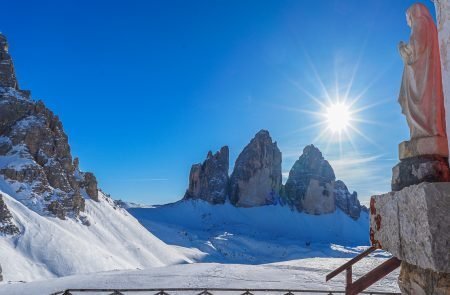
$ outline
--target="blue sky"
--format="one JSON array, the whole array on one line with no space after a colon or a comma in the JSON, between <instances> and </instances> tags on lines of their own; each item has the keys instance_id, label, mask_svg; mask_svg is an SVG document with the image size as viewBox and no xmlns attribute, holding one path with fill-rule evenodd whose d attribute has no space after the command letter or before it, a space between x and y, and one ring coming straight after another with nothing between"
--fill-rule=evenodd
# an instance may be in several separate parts
<instances>
[{"instance_id":1,"label":"blue sky","mask_svg":"<svg viewBox=\"0 0 450 295\"><path fill-rule=\"evenodd\" d=\"M216 151L223 145L230 145L231 169L237 156L258 130L267 128L283 153L283 171L286 175L305 145L312 143L318 146L334 167L338 178L344 180L351 190L357 190L363 202L372 194L390 191L391 168L397 163L397 144L408 137L408 129L397 100L403 66L397 51L397 43L401 40L407 41L410 32L405 21L405 11L415 1L397 0L250 1L171 1L89 1L85 0L49 1L2 1L2 16L0 29L8 38L21 88L31 89L34 99L41 99L62 119L74 156L79 156L81 169L95 172L102 188L116 198L145 203L163 203L178 200L187 188L190 164L203 161L208 150ZM332 99L345 96L350 85L348 100L361 96L352 109L364 108L357 117L372 122L354 122L361 134L349 129L353 144L346 138L340 143L326 135L316 139L324 126L310 126L318 122L318 117L310 112L321 112L324 108L310 96L326 104L325 88ZM434 13L432 1L422 1Z\"/></svg>"}]
</instances>

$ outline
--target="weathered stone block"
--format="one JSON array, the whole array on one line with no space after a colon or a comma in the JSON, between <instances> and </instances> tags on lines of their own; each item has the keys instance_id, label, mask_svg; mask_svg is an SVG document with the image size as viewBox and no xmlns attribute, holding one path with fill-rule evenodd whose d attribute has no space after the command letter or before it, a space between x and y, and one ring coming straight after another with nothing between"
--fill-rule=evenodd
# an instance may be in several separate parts
<instances>
[{"instance_id":1,"label":"weathered stone block","mask_svg":"<svg viewBox=\"0 0 450 295\"><path fill-rule=\"evenodd\" d=\"M427 156L422 156L401 160L392 170L392 180L391 185L392 191L398 191L408 186L425 182L450 182L450 171L448 161L448 159L440 156L433 156L429 155Z\"/></svg>"},{"instance_id":2,"label":"weathered stone block","mask_svg":"<svg viewBox=\"0 0 450 295\"><path fill-rule=\"evenodd\" d=\"M400 160L419 156L428 155L434 155L444 157L448 157L449 153L448 148L447 138L440 136L435 136L431 137L426 137L416 138L400 143L399 148L399 156Z\"/></svg>"},{"instance_id":3,"label":"weathered stone block","mask_svg":"<svg viewBox=\"0 0 450 295\"><path fill-rule=\"evenodd\" d=\"M398 280L399 286L403 294L420 295L426 295L430 294L437 295L450 295L450 273L435 272L431 270L426 270L402 261L400 275Z\"/></svg>"},{"instance_id":4,"label":"weathered stone block","mask_svg":"<svg viewBox=\"0 0 450 295\"><path fill-rule=\"evenodd\" d=\"M424 269L429 269L439 272L450 273L450 183L424 183L405 188L400 191L371 197L370 235L372 244L389 252L401 260Z\"/></svg>"}]
</instances>

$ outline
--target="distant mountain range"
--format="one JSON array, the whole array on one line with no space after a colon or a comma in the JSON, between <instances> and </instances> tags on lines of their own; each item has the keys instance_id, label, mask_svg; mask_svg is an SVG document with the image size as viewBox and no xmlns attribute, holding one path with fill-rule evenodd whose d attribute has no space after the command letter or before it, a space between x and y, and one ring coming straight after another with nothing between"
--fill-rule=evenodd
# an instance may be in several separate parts
<instances>
[{"instance_id":1,"label":"distant mountain range","mask_svg":"<svg viewBox=\"0 0 450 295\"><path fill-rule=\"evenodd\" d=\"M278 204L285 205L299 212L317 215L332 213L338 208L355 220L359 218L362 211L367 210L359 201L356 192L350 193L347 187L343 181L337 180L332 167L319 150L313 145L305 146L303 153L295 163L290 171L286 184L282 185L282 174L281 170L282 154L266 130L260 130L239 155L230 176L228 175L229 165L229 149L226 145L214 154L210 150L204 162L192 166L189 177L189 186L183 200L201 199L212 204L223 204L228 202L237 207L253 207Z\"/></svg>"}]
</instances>

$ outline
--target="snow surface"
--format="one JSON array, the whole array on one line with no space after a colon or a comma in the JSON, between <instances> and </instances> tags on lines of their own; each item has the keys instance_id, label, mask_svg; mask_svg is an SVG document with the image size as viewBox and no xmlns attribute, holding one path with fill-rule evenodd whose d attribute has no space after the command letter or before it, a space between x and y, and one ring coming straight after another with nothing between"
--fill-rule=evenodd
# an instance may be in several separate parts
<instances>
[{"instance_id":1,"label":"snow surface","mask_svg":"<svg viewBox=\"0 0 450 295\"><path fill-rule=\"evenodd\" d=\"M99 193L100 202L86 199L86 208L85 217L90 222L90 226L83 225L81 221L73 219L61 220L54 217L42 216L31 210L10 196L0 191L4 200L21 232L18 236L0 236L0 260L5 281L32 281L76 274L122 269L134 269L192 262L190 258L180 253L177 249L162 242L140 225L138 221L123 209L114 207L112 200Z\"/></svg>"},{"instance_id":2,"label":"snow surface","mask_svg":"<svg viewBox=\"0 0 450 295\"><path fill-rule=\"evenodd\" d=\"M345 285L345 277L342 273L329 282L325 282L325 275L344 263L347 259L335 258L310 258L279 263L260 265L250 265L203 263L190 264L151 268L146 270L132 271L115 271L96 274L72 276L45 281L24 284L0 285L0 294L17 295L21 294L34 295L48 294L70 288L180 288L184 287L253 288L313 289L328 290L343 290ZM398 272L394 272L378 283L370 288L371 291L390 292L398 292L397 280ZM355 265L353 272L354 277L360 277L384 259L381 258L368 258ZM180 292L176 293L170 292L170 294L186 295L199 293ZM214 294L239 294L237 293L222 293L214 292ZM258 294L266 294L262 292Z\"/></svg>"},{"instance_id":3,"label":"snow surface","mask_svg":"<svg viewBox=\"0 0 450 295\"><path fill-rule=\"evenodd\" d=\"M365 212L357 222L340 211L330 214L317 216L300 213L281 206L268 206L253 208L237 208L229 204L221 205L211 205L202 201L189 201L148 208L133 208L129 209L150 232L145 229L133 216L100 192L100 203L86 199L86 217L92 225L86 226L74 219L63 220L39 215L11 197L3 193L5 201L22 233L17 237L0 237L0 256L5 282L0 283L0 295L28 294L46 294L70 288L159 288L204 287L310 289L343 290L345 279L343 273L326 284L324 277L330 272L367 247L368 216ZM390 256L383 252L377 252L354 266L354 278L360 277ZM369 289L373 291L398 292L397 271ZM184 292L172 294L191 294Z\"/></svg>"},{"instance_id":4,"label":"snow surface","mask_svg":"<svg viewBox=\"0 0 450 295\"><path fill-rule=\"evenodd\" d=\"M237 263L248 264L259 264L314 257L352 257L361 252L369 243L369 222L367 212L362 212L358 220L354 220L338 209L333 214L311 215L290 210L287 206L266 206L250 208L237 208L229 204L219 205L213 205L200 200L189 200L151 208L130 208L129 212L134 216L151 232L160 239L168 244L180 246L180 251L185 248L195 248L203 251L203 256L199 256L201 262ZM377 256L387 256L384 252L377 252Z\"/></svg>"}]
</instances>

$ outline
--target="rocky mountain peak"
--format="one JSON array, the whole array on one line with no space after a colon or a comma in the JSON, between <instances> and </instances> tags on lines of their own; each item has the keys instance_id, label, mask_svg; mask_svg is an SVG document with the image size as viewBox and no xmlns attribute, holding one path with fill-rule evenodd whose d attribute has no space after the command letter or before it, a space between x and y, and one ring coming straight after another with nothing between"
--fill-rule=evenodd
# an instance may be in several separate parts
<instances>
[{"instance_id":1,"label":"rocky mountain peak","mask_svg":"<svg viewBox=\"0 0 450 295\"><path fill-rule=\"evenodd\" d=\"M276 142L272 142L272 138L267 130L260 130L239 155L235 163L234 169L230 179L230 201L237 206L250 207L265 205L275 203L280 191L282 182L281 169L281 162L282 160L281 153L277 146Z\"/></svg>"},{"instance_id":2,"label":"rocky mountain peak","mask_svg":"<svg viewBox=\"0 0 450 295\"><path fill-rule=\"evenodd\" d=\"M298 173L303 174L303 173L310 174L323 179L325 181L334 181L336 177L335 176L334 171L328 161L323 158L322 152L318 148L311 144L306 146L303 150L303 152L299 159L294 165L293 169L290 171L294 174Z\"/></svg>"},{"instance_id":3,"label":"rocky mountain peak","mask_svg":"<svg viewBox=\"0 0 450 295\"><path fill-rule=\"evenodd\" d=\"M299 211L303 211L310 214L324 214L333 212L338 208L351 217L355 219L360 217L361 207L356 192L350 193L346 185L341 181L336 179L334 170L318 148L313 145L308 145L303 149L303 153L295 163L289 173L289 176L284 188L284 196L288 204Z\"/></svg>"},{"instance_id":4,"label":"rocky mountain peak","mask_svg":"<svg viewBox=\"0 0 450 295\"><path fill-rule=\"evenodd\" d=\"M10 87L15 89L19 89L18 83L16 77L14 68L13 63L8 51L8 43L6 37L0 33L0 87Z\"/></svg>"},{"instance_id":5,"label":"rocky mountain peak","mask_svg":"<svg viewBox=\"0 0 450 295\"><path fill-rule=\"evenodd\" d=\"M228 184L229 176L228 178L229 162L229 150L228 146L224 146L219 151L214 154L210 151L208 152L206 160L202 163L192 165L189 178L189 186L185 194L184 199L201 199L209 202L213 204L224 204L228 196Z\"/></svg>"},{"instance_id":6,"label":"rocky mountain peak","mask_svg":"<svg viewBox=\"0 0 450 295\"><path fill-rule=\"evenodd\" d=\"M321 214L335 212L334 189L335 174L330 164L326 161L318 148L313 145L308 145L303 149L303 153L295 163L289 173L289 176L285 185L285 195L288 204L294 207L299 211L304 211L310 214Z\"/></svg>"},{"instance_id":7,"label":"rocky mountain peak","mask_svg":"<svg viewBox=\"0 0 450 295\"><path fill-rule=\"evenodd\" d=\"M8 52L6 38L1 34L0 39L0 178L1 185L11 195L31 209L41 214L51 214L63 219L67 216L77 217L84 209L85 198L97 199L97 183L94 174L83 173L78 170L72 159L68 138L58 117L49 110L42 101L34 101L30 99L28 91L18 90L18 86L14 71L12 60Z\"/></svg>"}]
</instances>

